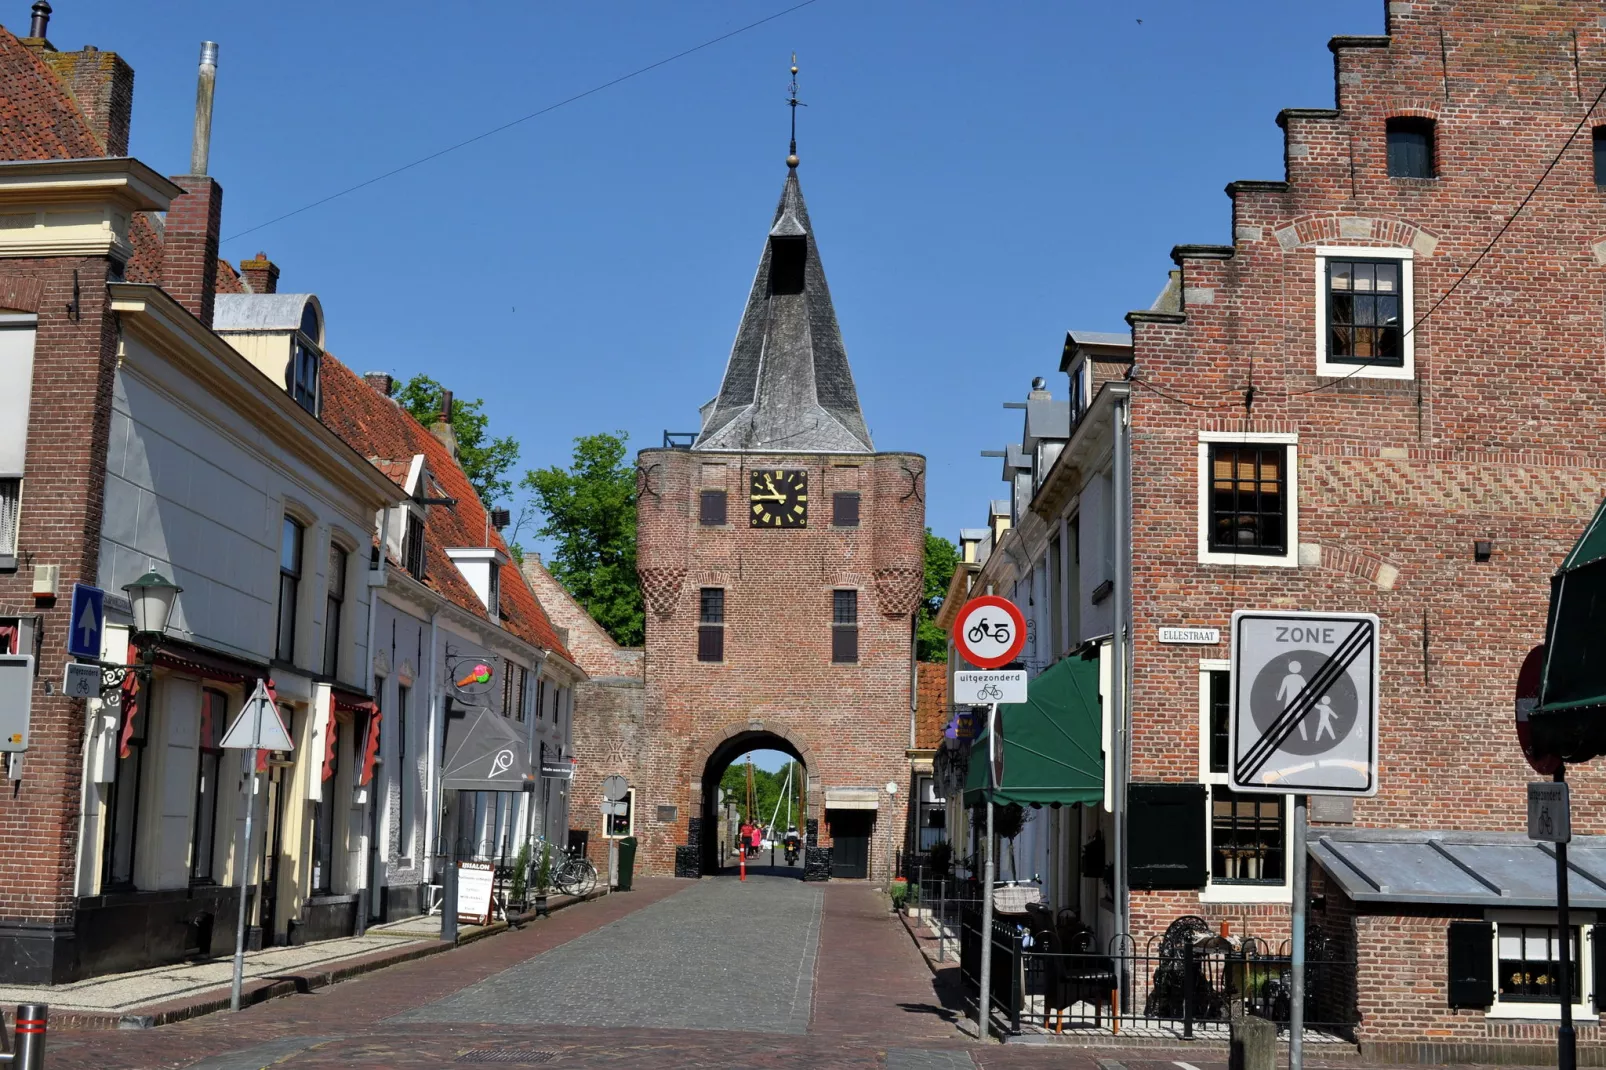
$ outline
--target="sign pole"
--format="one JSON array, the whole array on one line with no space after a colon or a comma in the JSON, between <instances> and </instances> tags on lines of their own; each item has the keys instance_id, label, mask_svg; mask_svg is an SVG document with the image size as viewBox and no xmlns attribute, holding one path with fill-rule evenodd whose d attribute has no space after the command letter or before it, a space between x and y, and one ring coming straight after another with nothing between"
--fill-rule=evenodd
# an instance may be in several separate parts
<instances>
[{"instance_id":1,"label":"sign pole","mask_svg":"<svg viewBox=\"0 0 1606 1070\"><path fill-rule=\"evenodd\" d=\"M980 942L981 949L978 1006L978 1035L984 1039L990 1036L990 999L992 932L994 908L993 899L993 887L995 876L994 829L994 810L992 778L996 767L994 761L997 703L989 705L988 724L988 772L989 786L984 795L986 806L985 833L983 847L984 866L983 870L982 911Z\"/></svg>"},{"instance_id":2,"label":"sign pole","mask_svg":"<svg viewBox=\"0 0 1606 1070\"><path fill-rule=\"evenodd\" d=\"M231 1012L238 1012L241 1008L248 895L253 848L253 819L258 781L257 761L262 732L262 704L253 693L252 701L253 713L252 748L242 752L250 770L250 784L245 817L243 861L239 883L240 898L232 979L230 1005Z\"/></svg>"},{"instance_id":3,"label":"sign pole","mask_svg":"<svg viewBox=\"0 0 1606 1070\"><path fill-rule=\"evenodd\" d=\"M1307 864L1306 848L1308 796L1297 793L1294 797L1294 809L1292 833L1292 886L1291 925L1292 929L1289 1057L1291 1070L1303 1070L1304 1003L1306 986Z\"/></svg>"},{"instance_id":4,"label":"sign pole","mask_svg":"<svg viewBox=\"0 0 1606 1070\"><path fill-rule=\"evenodd\" d=\"M1558 1051L1558 1070L1576 1070L1575 1034L1572 1013L1573 998L1571 972L1571 937L1568 878L1567 843L1564 838L1555 844L1557 893L1557 910L1559 949L1561 1020L1557 1033ZM1565 784L1565 763L1559 766L1554 774L1554 781L1559 784Z\"/></svg>"}]
</instances>

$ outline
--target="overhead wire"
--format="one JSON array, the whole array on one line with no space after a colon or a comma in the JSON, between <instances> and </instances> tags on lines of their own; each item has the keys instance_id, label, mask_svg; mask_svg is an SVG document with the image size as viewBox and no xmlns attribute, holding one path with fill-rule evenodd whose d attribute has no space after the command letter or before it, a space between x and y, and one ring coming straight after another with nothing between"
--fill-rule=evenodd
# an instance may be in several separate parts
<instances>
[{"instance_id":1,"label":"overhead wire","mask_svg":"<svg viewBox=\"0 0 1606 1070\"><path fill-rule=\"evenodd\" d=\"M818 0L802 0L796 4L647 65L636 69L556 102L320 198L293 210L225 237L223 242L229 242L333 201L569 105L742 34L818 2Z\"/></svg>"}]
</instances>

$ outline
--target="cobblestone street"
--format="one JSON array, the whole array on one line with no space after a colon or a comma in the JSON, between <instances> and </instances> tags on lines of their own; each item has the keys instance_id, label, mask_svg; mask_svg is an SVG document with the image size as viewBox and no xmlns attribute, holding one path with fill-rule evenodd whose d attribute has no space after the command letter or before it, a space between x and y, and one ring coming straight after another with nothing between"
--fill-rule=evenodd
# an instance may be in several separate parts
<instances>
[{"instance_id":1,"label":"cobblestone street","mask_svg":"<svg viewBox=\"0 0 1606 1070\"><path fill-rule=\"evenodd\" d=\"M1003 1070L1051 1067L1079 1070L1215 1070L1226 1062L1218 1052L977 1044L956 1030L952 994L932 975L875 886L854 883L806 884L787 876L689 881L646 879L634 891L574 907L515 932L297 996L145 1031L57 1032L49 1038L49 1070L261 1070L265 1068L408 1068L489 1062L577 1067L722 1068L808 1067L823 1070Z\"/></svg>"}]
</instances>

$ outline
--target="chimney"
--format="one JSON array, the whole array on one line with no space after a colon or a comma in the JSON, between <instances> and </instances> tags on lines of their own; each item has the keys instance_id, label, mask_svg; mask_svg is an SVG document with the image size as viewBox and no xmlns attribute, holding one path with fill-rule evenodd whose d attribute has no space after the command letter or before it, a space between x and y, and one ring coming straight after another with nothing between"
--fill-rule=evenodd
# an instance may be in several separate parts
<instances>
[{"instance_id":1,"label":"chimney","mask_svg":"<svg viewBox=\"0 0 1606 1070\"><path fill-rule=\"evenodd\" d=\"M252 294L272 294L277 292L277 284L280 274L279 266L267 259L264 252L259 251L255 258L240 261L240 270Z\"/></svg>"},{"instance_id":2,"label":"chimney","mask_svg":"<svg viewBox=\"0 0 1606 1070\"><path fill-rule=\"evenodd\" d=\"M46 37L52 6L45 0L33 4L29 35L20 41L44 62L71 93L94 136L103 147L105 157L127 156L133 93L133 72L131 67L114 52L104 52L88 44L78 52L58 52Z\"/></svg>"},{"instance_id":3,"label":"chimney","mask_svg":"<svg viewBox=\"0 0 1606 1070\"><path fill-rule=\"evenodd\" d=\"M368 372L363 375L364 380L375 390L385 397L390 397L394 388L394 380L390 374L382 372Z\"/></svg>"},{"instance_id":4,"label":"chimney","mask_svg":"<svg viewBox=\"0 0 1606 1070\"><path fill-rule=\"evenodd\" d=\"M195 139L192 145L192 174L171 177L186 192L171 202L165 225L162 284L165 290L209 328L213 322L223 190L205 171L208 162L212 104L218 46L212 42L202 43L195 122Z\"/></svg>"},{"instance_id":5,"label":"chimney","mask_svg":"<svg viewBox=\"0 0 1606 1070\"><path fill-rule=\"evenodd\" d=\"M455 461L458 457L458 442L451 421L453 405L453 396L451 390L443 390L439 409L435 423L430 428L431 432L447 449Z\"/></svg>"},{"instance_id":6,"label":"chimney","mask_svg":"<svg viewBox=\"0 0 1606 1070\"><path fill-rule=\"evenodd\" d=\"M1032 381L1032 388L1028 395L1028 401L1043 401L1052 400L1052 394L1047 388L1045 377L1037 376Z\"/></svg>"},{"instance_id":7,"label":"chimney","mask_svg":"<svg viewBox=\"0 0 1606 1070\"><path fill-rule=\"evenodd\" d=\"M32 6L31 11L32 15L28 37L34 39L43 40L47 38L48 25L52 11L51 5L45 0L38 0Z\"/></svg>"}]
</instances>

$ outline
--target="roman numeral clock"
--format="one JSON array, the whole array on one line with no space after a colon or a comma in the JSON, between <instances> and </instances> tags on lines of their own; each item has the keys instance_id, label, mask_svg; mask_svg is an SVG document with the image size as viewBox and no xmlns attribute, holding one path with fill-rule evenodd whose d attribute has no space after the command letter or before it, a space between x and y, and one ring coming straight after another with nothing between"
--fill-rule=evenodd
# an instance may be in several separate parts
<instances>
[{"instance_id":1,"label":"roman numeral clock","mask_svg":"<svg viewBox=\"0 0 1606 1070\"><path fill-rule=\"evenodd\" d=\"M792 469L766 469L752 471L750 483L750 522L752 527L783 528L806 528L807 516L807 471Z\"/></svg>"}]
</instances>

